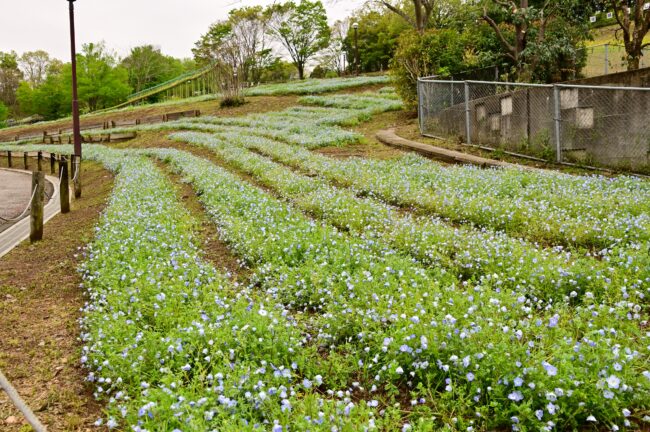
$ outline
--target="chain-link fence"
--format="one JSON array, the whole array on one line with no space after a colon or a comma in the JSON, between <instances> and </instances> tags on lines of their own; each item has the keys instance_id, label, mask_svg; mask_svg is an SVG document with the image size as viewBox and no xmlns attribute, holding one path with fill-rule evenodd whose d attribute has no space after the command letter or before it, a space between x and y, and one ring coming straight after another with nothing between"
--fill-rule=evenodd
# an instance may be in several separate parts
<instances>
[{"instance_id":1,"label":"chain-link fence","mask_svg":"<svg viewBox=\"0 0 650 432\"><path fill-rule=\"evenodd\" d=\"M477 81L450 81L423 78L418 83L420 129L423 135L459 139L471 144L510 151L559 162L572 162L587 165L596 164L609 167L650 173L650 88L530 84Z\"/></svg>"},{"instance_id":2,"label":"chain-link fence","mask_svg":"<svg viewBox=\"0 0 650 432\"><path fill-rule=\"evenodd\" d=\"M628 63L628 57L624 45L607 43L605 44L595 45L584 48L586 55L586 61L585 65L580 71L580 76L587 78L627 71ZM644 49L640 61L639 68L650 67L650 49Z\"/></svg>"}]
</instances>

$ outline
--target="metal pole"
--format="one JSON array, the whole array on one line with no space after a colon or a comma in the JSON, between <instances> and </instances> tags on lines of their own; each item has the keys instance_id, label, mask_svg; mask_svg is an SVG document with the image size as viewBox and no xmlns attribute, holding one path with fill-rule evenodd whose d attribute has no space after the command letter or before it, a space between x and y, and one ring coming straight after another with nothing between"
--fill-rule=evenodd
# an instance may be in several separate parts
<instances>
[{"instance_id":1,"label":"metal pole","mask_svg":"<svg viewBox=\"0 0 650 432\"><path fill-rule=\"evenodd\" d=\"M74 150L75 155L81 157L81 138L80 129L79 108L78 95L77 76L76 53L75 35L74 12L74 0L68 0L69 4L70 29L71 47L71 57L72 79L72 90L73 96L72 100L73 122Z\"/></svg>"},{"instance_id":2,"label":"metal pole","mask_svg":"<svg viewBox=\"0 0 650 432\"><path fill-rule=\"evenodd\" d=\"M604 74L606 75L608 74L609 52L609 45L607 42L605 45L605 55Z\"/></svg>"},{"instance_id":3,"label":"metal pole","mask_svg":"<svg viewBox=\"0 0 650 432\"><path fill-rule=\"evenodd\" d=\"M38 419L33 412L25 403L13 387L0 370L0 386L7 394L9 398L13 403L23 414L29 423L36 432L45 432L46 428Z\"/></svg>"},{"instance_id":4,"label":"metal pole","mask_svg":"<svg viewBox=\"0 0 650 432\"><path fill-rule=\"evenodd\" d=\"M423 110L422 93L422 89L421 87L423 84L418 77L417 88L416 86L418 101L418 111L419 125L420 133L424 132L423 131Z\"/></svg>"},{"instance_id":5,"label":"metal pole","mask_svg":"<svg viewBox=\"0 0 650 432\"><path fill-rule=\"evenodd\" d=\"M74 15L74 0L68 0L69 4L70 27L71 49L72 88L73 97L72 100L73 130L74 150L74 162L79 170L80 166L82 153L80 126L77 77L75 30ZM81 186L79 173L77 173L74 183L75 183L75 195L79 197L81 196Z\"/></svg>"},{"instance_id":6,"label":"metal pole","mask_svg":"<svg viewBox=\"0 0 650 432\"><path fill-rule=\"evenodd\" d=\"M356 75L358 76L360 72L360 62L358 44L358 27L355 26L354 30L355 32L355 57L356 71Z\"/></svg>"},{"instance_id":7,"label":"metal pole","mask_svg":"<svg viewBox=\"0 0 650 432\"><path fill-rule=\"evenodd\" d=\"M558 163L562 162L561 133L561 116L560 89L558 86L554 86L554 114L555 130L556 152L556 160Z\"/></svg>"},{"instance_id":8,"label":"metal pole","mask_svg":"<svg viewBox=\"0 0 650 432\"><path fill-rule=\"evenodd\" d=\"M466 139L466 144L472 144L471 136L471 132L470 117L471 119L469 103L470 99L469 90L469 83L465 82L464 84L465 98L465 117Z\"/></svg>"}]
</instances>

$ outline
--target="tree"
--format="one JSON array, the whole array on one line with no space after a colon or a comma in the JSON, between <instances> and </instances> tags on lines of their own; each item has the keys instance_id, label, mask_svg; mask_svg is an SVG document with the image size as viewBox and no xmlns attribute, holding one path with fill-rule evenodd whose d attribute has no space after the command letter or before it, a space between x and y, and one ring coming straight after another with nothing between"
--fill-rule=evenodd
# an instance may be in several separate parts
<instances>
[{"instance_id":1,"label":"tree","mask_svg":"<svg viewBox=\"0 0 650 432\"><path fill-rule=\"evenodd\" d=\"M382 71L387 69L398 45L399 36L408 30L408 25L396 15L390 12L386 12L382 9L372 8L367 8L350 20L359 23L358 34L360 70L366 72ZM355 49L354 33L350 31L344 41L344 49L349 59L354 59Z\"/></svg>"},{"instance_id":2,"label":"tree","mask_svg":"<svg viewBox=\"0 0 650 432\"><path fill-rule=\"evenodd\" d=\"M335 71L339 77L345 72L346 66L346 56L345 43L350 25L348 19L341 21L336 21L332 26L330 30L331 34L330 42L323 52L319 59L319 70L316 74L312 71L311 77L315 77L320 74L326 75L325 71Z\"/></svg>"},{"instance_id":3,"label":"tree","mask_svg":"<svg viewBox=\"0 0 650 432\"><path fill-rule=\"evenodd\" d=\"M401 0L396 1L392 0L377 0L378 3L400 17L416 30L418 33L423 34L426 28L428 27L436 5L435 0L411 0L408 2L412 7L412 11L405 10L403 6L404 2Z\"/></svg>"},{"instance_id":4,"label":"tree","mask_svg":"<svg viewBox=\"0 0 650 432\"><path fill-rule=\"evenodd\" d=\"M269 31L286 49L298 71L299 79L304 79L304 72L307 62L328 44L330 37L330 29L328 25L326 11L321 1L302 0L299 4L290 1L286 3L272 5L266 10L270 20Z\"/></svg>"},{"instance_id":5,"label":"tree","mask_svg":"<svg viewBox=\"0 0 650 432\"><path fill-rule=\"evenodd\" d=\"M40 50L35 51L25 52L19 59L19 65L24 75L27 82L34 88L40 86L44 81L50 66L53 60L46 51Z\"/></svg>"},{"instance_id":6,"label":"tree","mask_svg":"<svg viewBox=\"0 0 650 432\"><path fill-rule=\"evenodd\" d=\"M163 55L159 48L149 45L144 45L131 49L129 56L122 60L122 65L128 71L129 79L129 85L137 92L164 82L182 74L183 72L183 67L180 61L172 57Z\"/></svg>"},{"instance_id":7,"label":"tree","mask_svg":"<svg viewBox=\"0 0 650 432\"><path fill-rule=\"evenodd\" d=\"M488 24L498 38L504 54L514 64L518 79L522 81L531 81L542 63L565 57L578 58L577 52L582 46L583 41L589 37L587 20L590 10L578 0L487 0L483 2L481 19ZM552 28L555 32L552 38L548 33Z\"/></svg>"},{"instance_id":8,"label":"tree","mask_svg":"<svg viewBox=\"0 0 650 432\"><path fill-rule=\"evenodd\" d=\"M15 111L17 106L16 93L17 90L23 75L18 66L18 55L14 52L6 53L0 52L0 102L4 103L11 111Z\"/></svg>"},{"instance_id":9,"label":"tree","mask_svg":"<svg viewBox=\"0 0 650 432\"><path fill-rule=\"evenodd\" d=\"M217 22L211 26L206 34L202 35L200 40L196 42L193 51L196 60L200 63L206 65L228 65L230 69L237 71L238 75L243 81L258 82L262 69L272 62L271 50L268 46L267 35L268 17L260 6L256 6L232 10L227 20Z\"/></svg>"},{"instance_id":10,"label":"tree","mask_svg":"<svg viewBox=\"0 0 650 432\"><path fill-rule=\"evenodd\" d=\"M5 121L6 121L8 117L9 110L1 101L0 104L0 128L4 127L5 125Z\"/></svg>"},{"instance_id":11,"label":"tree","mask_svg":"<svg viewBox=\"0 0 650 432\"><path fill-rule=\"evenodd\" d=\"M643 9L648 0L603 0L604 5L611 7L614 11L614 15L619 27L623 34L623 40L628 58L628 70L635 70L639 68L640 60L643 55L644 48L650 46L650 42L644 44L644 40L650 29L650 8Z\"/></svg>"},{"instance_id":12,"label":"tree","mask_svg":"<svg viewBox=\"0 0 650 432\"><path fill-rule=\"evenodd\" d=\"M128 83L128 71L123 67L118 65L115 55L107 51L103 43L96 44L91 43L83 45L82 53L77 56L78 74L78 88L80 102L90 111L110 107L123 101L131 92L131 88ZM63 75L71 89L71 80L70 65L65 65Z\"/></svg>"}]
</instances>

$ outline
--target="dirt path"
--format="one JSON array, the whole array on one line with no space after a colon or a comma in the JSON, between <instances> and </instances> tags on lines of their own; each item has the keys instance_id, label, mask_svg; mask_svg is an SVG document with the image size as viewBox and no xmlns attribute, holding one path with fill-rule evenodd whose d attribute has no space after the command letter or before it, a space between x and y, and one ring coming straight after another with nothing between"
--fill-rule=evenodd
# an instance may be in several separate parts
<instances>
[{"instance_id":1,"label":"dirt path","mask_svg":"<svg viewBox=\"0 0 650 432\"><path fill-rule=\"evenodd\" d=\"M81 431L90 430L95 420L101 416L101 406L94 401L90 388L85 385L85 373L79 366L80 349L78 324L79 310L85 300L79 285L82 281L76 271L81 255L79 248L87 244L94 236L94 227L112 189L112 176L95 163L85 162L82 172L84 191L82 198L74 202L71 214L57 216L45 226L45 240L35 245L24 243L0 260L0 367L24 399L50 431ZM2 392L0 395L0 431L26 431L21 417Z\"/></svg>"}]
</instances>

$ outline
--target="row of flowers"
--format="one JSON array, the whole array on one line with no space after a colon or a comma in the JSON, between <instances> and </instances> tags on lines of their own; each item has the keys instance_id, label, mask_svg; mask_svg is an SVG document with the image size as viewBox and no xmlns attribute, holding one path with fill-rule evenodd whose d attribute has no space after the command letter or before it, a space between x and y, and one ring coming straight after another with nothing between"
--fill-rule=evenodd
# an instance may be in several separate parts
<instances>
[{"instance_id":1,"label":"row of flowers","mask_svg":"<svg viewBox=\"0 0 650 432\"><path fill-rule=\"evenodd\" d=\"M643 331L639 305L624 301L598 301L588 296L575 306L567 302L539 303L515 291L490 284L455 281L452 275L427 269L369 235L352 235L313 220L291 206L203 159L179 151L150 149L145 152L168 162L193 185L225 242L253 268L253 280L275 301L287 306L305 327L308 344L322 350L322 360L304 366L312 369L306 376L320 375L324 383L340 382L353 397L345 414L353 415L358 407L379 407L379 418L387 422L396 403L406 415L409 427L441 427L446 423L454 428L532 427L538 429L568 428L591 421L617 427L643 421L650 385L646 362L648 341ZM403 399L412 400L404 407Z\"/></svg>"},{"instance_id":2,"label":"row of flowers","mask_svg":"<svg viewBox=\"0 0 650 432\"><path fill-rule=\"evenodd\" d=\"M266 96L289 95L300 95L324 93L364 86L373 85L386 84L390 82L390 78L386 75L380 76L369 76L346 78L318 79L311 79L286 83L270 84L251 88L244 91L247 96Z\"/></svg>"},{"instance_id":3,"label":"row of flowers","mask_svg":"<svg viewBox=\"0 0 650 432\"><path fill-rule=\"evenodd\" d=\"M290 140L280 139L281 143L253 139L256 150L293 167L317 174L328 180L351 188L361 195L376 196L388 203L413 208L425 213L437 215L456 223L473 225L506 232L511 235L546 244L585 249L600 255L610 255L621 247L643 249L650 239L650 200L646 199L650 191L648 182L630 177L571 176L550 172L513 169L482 169L468 166L456 167L444 167L419 156L409 155L390 160L377 160L357 158L341 161L308 151L300 146L286 145ZM247 141L256 134L244 135L242 130L240 134L227 134L230 140Z\"/></svg>"},{"instance_id":4,"label":"row of flowers","mask_svg":"<svg viewBox=\"0 0 650 432\"><path fill-rule=\"evenodd\" d=\"M452 272L459 280L469 280L502 288L515 290L537 301L562 300L572 302L582 301L585 295L598 299L607 298L611 301L616 298L643 303L642 283L629 281L650 279L650 262L645 266L626 267L555 249L544 249L520 239L514 239L502 233L465 226L455 227L437 218L401 214L398 210L371 197L359 198L351 190L332 186L321 178L301 174L246 149L259 146L275 146L274 142L258 137L242 137L232 134L216 135L188 132L172 134L171 139L211 149L221 158L291 201L302 210L321 218L342 230L373 238L417 259L426 266ZM642 253L634 256L641 260L648 256Z\"/></svg>"}]
</instances>

